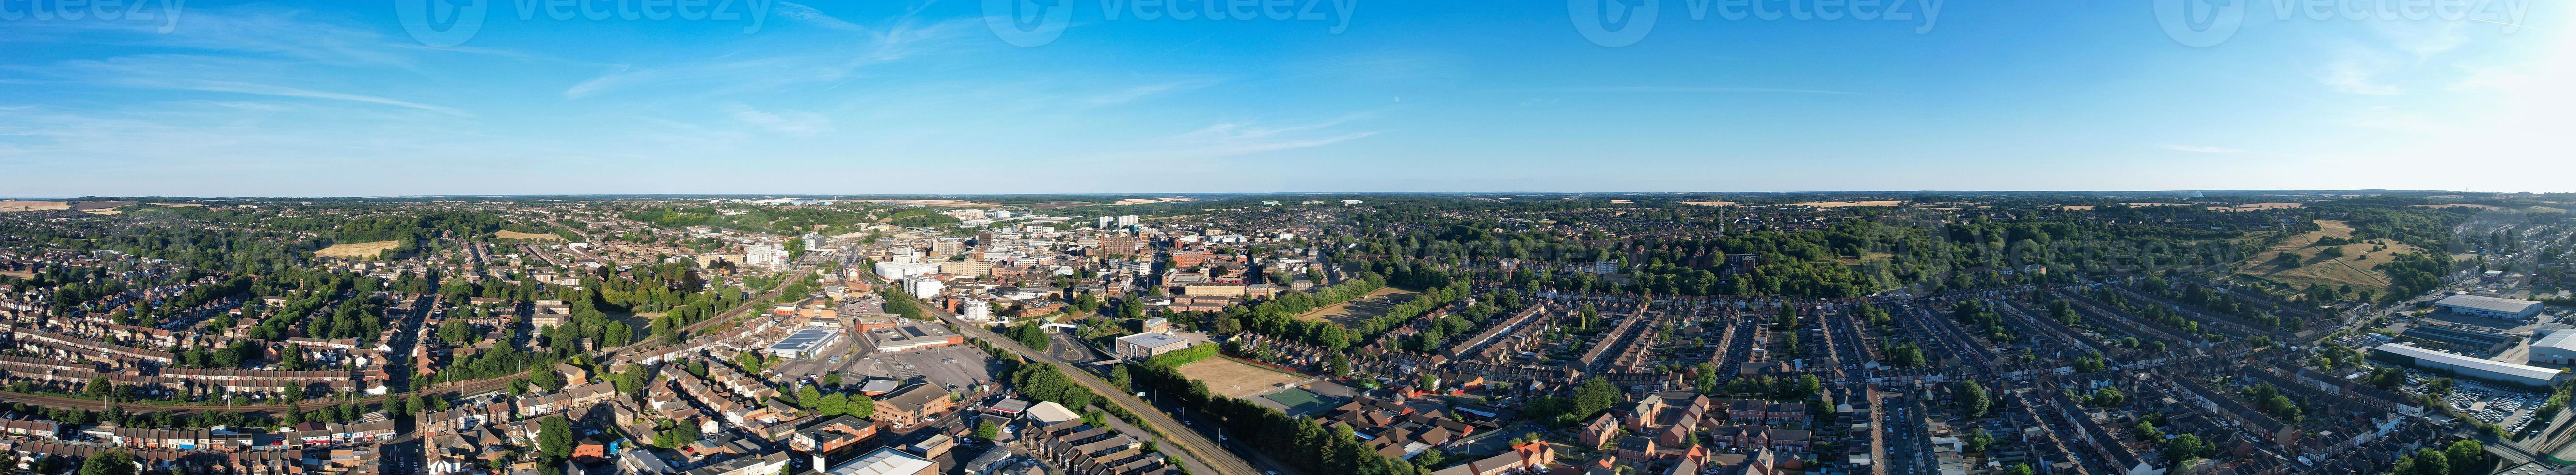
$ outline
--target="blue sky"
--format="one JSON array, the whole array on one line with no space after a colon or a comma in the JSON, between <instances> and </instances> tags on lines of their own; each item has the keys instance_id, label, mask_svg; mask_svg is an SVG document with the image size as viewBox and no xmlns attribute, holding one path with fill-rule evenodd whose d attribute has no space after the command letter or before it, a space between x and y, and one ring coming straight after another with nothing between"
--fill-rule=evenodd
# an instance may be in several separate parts
<instances>
[{"instance_id":1,"label":"blue sky","mask_svg":"<svg viewBox=\"0 0 2576 475\"><path fill-rule=\"evenodd\" d=\"M1575 2L1290 0L1323 19L1140 19L1134 12L1167 10L1128 0L1076 0L1059 38L1036 46L1015 45L987 23L987 2L721 1L738 19L554 19L537 0L490 0L482 24L459 36L416 36L398 13L421 0L289 3L190 2L153 20L37 17L24 0L0 2L0 195L342 196L593 193L1061 193L1439 191L2103 190L2353 188L2576 191L2565 135L2576 105L2576 17L2563 2L2494 0L2474 20L2314 19L2275 8L2320 0L2243 0L2244 25L2223 41L2198 48L2165 33L2153 2L1941 2L1933 22L1923 1L1904 4L1912 20L1691 18L1692 0L1636 0L1659 14L1634 44L1603 46L1575 27ZM643 0L572 2L595 9L640 8ZM2332 0L2338 6L2400 3Z\"/></svg>"}]
</instances>

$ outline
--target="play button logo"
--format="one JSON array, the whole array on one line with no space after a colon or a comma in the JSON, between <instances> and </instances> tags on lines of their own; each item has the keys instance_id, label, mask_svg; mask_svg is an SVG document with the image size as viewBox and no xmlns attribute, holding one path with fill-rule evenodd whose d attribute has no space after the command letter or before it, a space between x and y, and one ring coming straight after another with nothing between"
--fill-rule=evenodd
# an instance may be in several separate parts
<instances>
[{"instance_id":1,"label":"play button logo","mask_svg":"<svg viewBox=\"0 0 2576 475\"><path fill-rule=\"evenodd\" d=\"M2219 44L2231 38L2245 22L2245 0L2154 0L2155 17L2167 35L2178 43L2192 47L2207 47Z\"/></svg>"},{"instance_id":2,"label":"play button logo","mask_svg":"<svg viewBox=\"0 0 2576 475\"><path fill-rule=\"evenodd\" d=\"M1640 42L1654 28L1660 9L1660 0L1567 0L1570 17L1576 29L1588 40L1601 46L1620 47Z\"/></svg>"}]
</instances>

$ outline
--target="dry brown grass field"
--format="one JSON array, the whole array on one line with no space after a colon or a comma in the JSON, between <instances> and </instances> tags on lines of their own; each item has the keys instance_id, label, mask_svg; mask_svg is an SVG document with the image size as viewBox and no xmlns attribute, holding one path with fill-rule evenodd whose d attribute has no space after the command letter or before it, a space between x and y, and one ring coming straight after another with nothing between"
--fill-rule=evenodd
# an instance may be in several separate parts
<instances>
[{"instance_id":1,"label":"dry brown grass field","mask_svg":"<svg viewBox=\"0 0 2576 475\"><path fill-rule=\"evenodd\" d=\"M2389 262L2397 255L2419 251L2412 246L2391 242L2386 249L2375 252L2370 250L2378 245L2367 243L2340 245L2346 256L2332 259L2319 259L2318 254L2324 248L2311 245L2327 236L2350 238L2354 229L2342 221L2317 220L2321 230L2297 235L2237 263L2238 274L2261 277L2303 288L2319 283L2333 286L2350 285L2357 289L2378 289L2388 285L2384 274L2374 269L2377 265ZM2296 266L2285 265L2278 258L2282 252L2294 252L2301 256Z\"/></svg>"},{"instance_id":2,"label":"dry brown grass field","mask_svg":"<svg viewBox=\"0 0 2576 475\"><path fill-rule=\"evenodd\" d=\"M0 212L46 211L65 210L72 208L70 203L62 201L32 201L0 200Z\"/></svg>"},{"instance_id":3,"label":"dry brown grass field","mask_svg":"<svg viewBox=\"0 0 2576 475\"><path fill-rule=\"evenodd\" d=\"M400 245L400 241L379 241L377 242L351 243L337 244L315 251L316 256L321 257L352 258L371 259L380 255L382 251L393 249Z\"/></svg>"},{"instance_id":4,"label":"dry brown grass field","mask_svg":"<svg viewBox=\"0 0 2576 475\"><path fill-rule=\"evenodd\" d=\"M1376 290L1359 299L1314 310L1298 315L1295 319L1327 321L1347 327L1355 327L1370 319L1382 316L1394 305L1408 302L1421 295L1417 292L1389 287Z\"/></svg>"},{"instance_id":5,"label":"dry brown grass field","mask_svg":"<svg viewBox=\"0 0 2576 475\"><path fill-rule=\"evenodd\" d=\"M564 240L562 236L555 234L531 233L521 232L506 230L496 231L496 237L500 239L546 240Z\"/></svg>"},{"instance_id":6,"label":"dry brown grass field","mask_svg":"<svg viewBox=\"0 0 2576 475\"><path fill-rule=\"evenodd\" d=\"M1222 357L1213 357L1181 366L1178 370L1183 376L1201 381L1212 391L1233 398L1249 398L1255 395L1279 389L1281 385L1306 380L1305 376L1249 365Z\"/></svg>"},{"instance_id":7,"label":"dry brown grass field","mask_svg":"<svg viewBox=\"0 0 2576 475\"><path fill-rule=\"evenodd\" d=\"M2466 203L2451 203L2449 204L2436 204L2408 205L2407 207L2433 208L2437 209L2458 208L2471 208L2490 211L2504 209L2499 207L2489 205Z\"/></svg>"}]
</instances>

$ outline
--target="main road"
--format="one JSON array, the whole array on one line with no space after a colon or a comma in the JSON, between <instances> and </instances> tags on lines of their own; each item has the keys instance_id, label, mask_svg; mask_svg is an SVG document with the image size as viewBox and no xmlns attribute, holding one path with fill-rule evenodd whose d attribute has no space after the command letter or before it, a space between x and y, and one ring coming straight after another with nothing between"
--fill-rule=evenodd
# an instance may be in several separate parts
<instances>
[{"instance_id":1,"label":"main road","mask_svg":"<svg viewBox=\"0 0 2576 475\"><path fill-rule=\"evenodd\" d=\"M1031 360L1055 365L1076 382L1136 415L1155 432L1166 442L1162 447L1180 449L1185 462L1193 462L1219 475L1260 475L1264 473L1142 400L1120 388L1116 388L1087 371L1075 367L1047 352L1033 350L976 325L968 323L941 309L924 306L924 310L957 327L960 331Z\"/></svg>"}]
</instances>

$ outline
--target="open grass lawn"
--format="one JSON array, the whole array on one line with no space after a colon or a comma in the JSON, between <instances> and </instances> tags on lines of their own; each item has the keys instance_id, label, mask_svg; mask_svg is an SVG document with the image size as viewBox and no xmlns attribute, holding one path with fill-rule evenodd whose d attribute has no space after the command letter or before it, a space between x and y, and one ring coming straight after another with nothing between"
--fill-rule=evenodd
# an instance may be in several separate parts
<instances>
[{"instance_id":1,"label":"open grass lawn","mask_svg":"<svg viewBox=\"0 0 2576 475\"><path fill-rule=\"evenodd\" d=\"M1181 366L1178 370L1183 376L1204 382L1211 391L1233 398L1246 398L1269 391L1279 389L1281 385L1306 380L1306 376L1269 369L1246 364L1222 357L1213 357Z\"/></svg>"},{"instance_id":2,"label":"open grass lawn","mask_svg":"<svg viewBox=\"0 0 2576 475\"><path fill-rule=\"evenodd\" d=\"M1348 302L1310 311L1294 317L1301 320L1313 320L1328 321L1347 327L1354 327L1370 319L1385 315L1392 306L1408 302L1420 296L1417 292L1388 287L1372 292L1361 298Z\"/></svg>"},{"instance_id":3,"label":"open grass lawn","mask_svg":"<svg viewBox=\"0 0 2576 475\"><path fill-rule=\"evenodd\" d=\"M400 245L400 241L379 241L375 242L336 244L316 251L316 257L361 258L373 258L379 256L382 251L393 249Z\"/></svg>"},{"instance_id":4,"label":"open grass lawn","mask_svg":"<svg viewBox=\"0 0 2576 475\"><path fill-rule=\"evenodd\" d=\"M2385 275L2373 267L2391 261L2396 255L2418 251L2411 246L2391 242L2385 249L2373 253L2374 244L2358 243L2341 246L2346 256L2333 259L2320 259L2317 254L2325 248L2311 245L2321 238L2329 236L2350 237L2354 229L2342 221L2317 220L2321 230L2295 236L2237 263L2238 274L2261 277L2303 288L2319 283L2333 286L2350 285L2357 289L2381 289L2388 285ZM2293 266L2278 258L2282 252L2294 252L2302 256Z\"/></svg>"}]
</instances>

